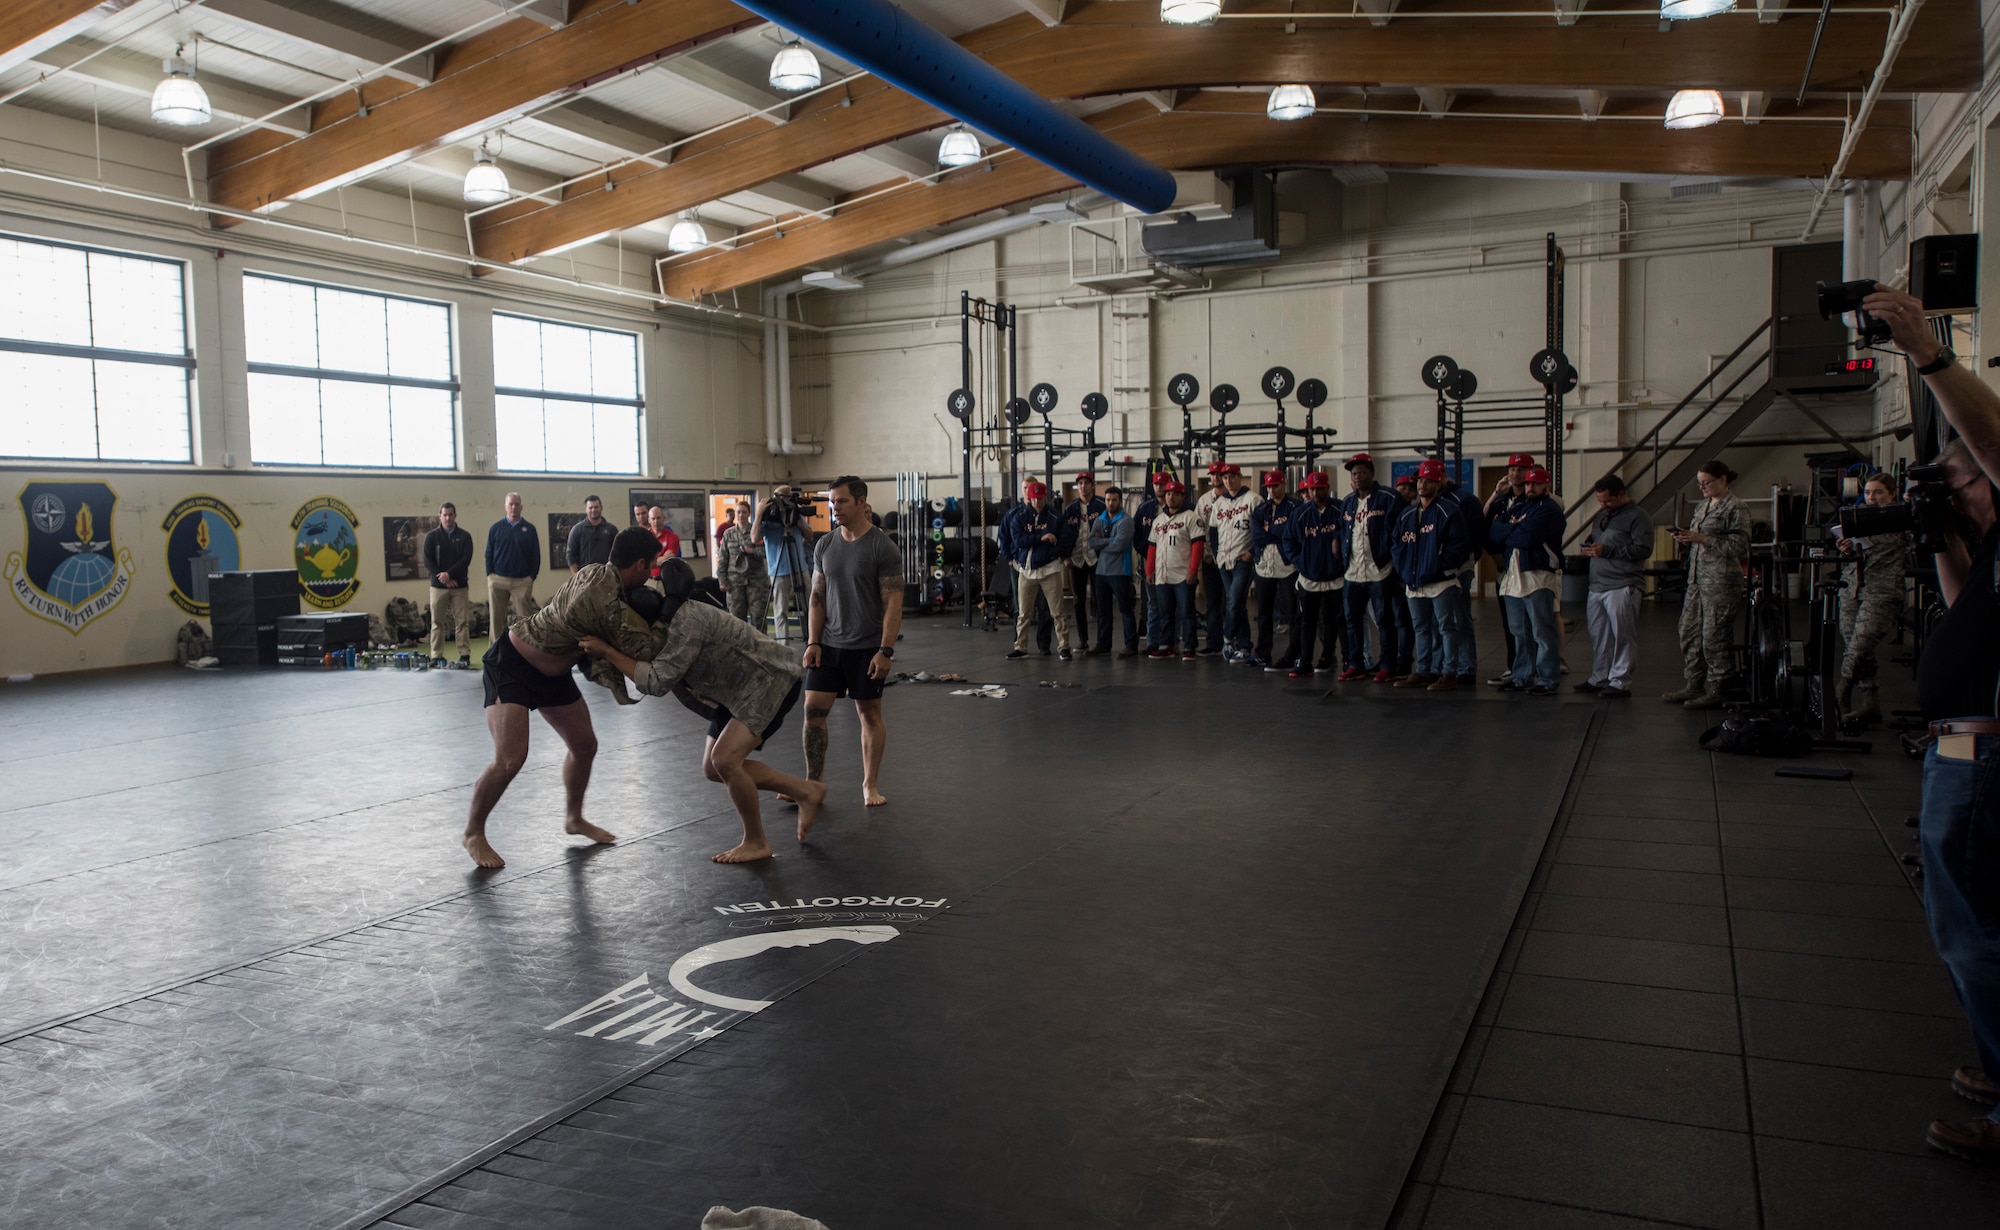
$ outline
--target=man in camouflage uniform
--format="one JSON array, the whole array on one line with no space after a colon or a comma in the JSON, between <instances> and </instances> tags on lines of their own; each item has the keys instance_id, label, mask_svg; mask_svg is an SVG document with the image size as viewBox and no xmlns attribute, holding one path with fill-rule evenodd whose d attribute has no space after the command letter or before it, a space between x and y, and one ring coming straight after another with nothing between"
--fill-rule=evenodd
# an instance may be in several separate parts
<instances>
[{"instance_id":1,"label":"man in camouflage uniform","mask_svg":"<svg viewBox=\"0 0 2000 1230\"><path fill-rule=\"evenodd\" d=\"M1880 718L1875 647L1896 628L1904 596L1905 540L1901 532L1841 540L1839 548L1857 562L1841 568L1846 587L1839 594L1840 627L1845 646L1836 696L1842 716L1861 721ZM1893 502L1894 494L1888 477L1877 472L1863 485L1868 505L1883 506Z\"/></svg>"},{"instance_id":2,"label":"man in camouflage uniform","mask_svg":"<svg viewBox=\"0 0 2000 1230\"><path fill-rule=\"evenodd\" d=\"M1718 460L1705 464L1696 477L1705 498L1692 514L1688 528L1673 530L1675 541L1690 547L1687 589L1679 629L1684 662L1685 688L1665 694L1663 700L1692 709L1721 708L1724 687L1734 674L1734 621L1743 603L1744 587L1741 563L1749 548L1748 517L1728 489L1735 473Z\"/></svg>"},{"instance_id":3,"label":"man in camouflage uniform","mask_svg":"<svg viewBox=\"0 0 2000 1230\"><path fill-rule=\"evenodd\" d=\"M753 523L750 506L746 503L739 507L734 523L723 533L717 571L719 579L726 589L729 613L761 632L766 628L772 593L764 543L753 536Z\"/></svg>"}]
</instances>

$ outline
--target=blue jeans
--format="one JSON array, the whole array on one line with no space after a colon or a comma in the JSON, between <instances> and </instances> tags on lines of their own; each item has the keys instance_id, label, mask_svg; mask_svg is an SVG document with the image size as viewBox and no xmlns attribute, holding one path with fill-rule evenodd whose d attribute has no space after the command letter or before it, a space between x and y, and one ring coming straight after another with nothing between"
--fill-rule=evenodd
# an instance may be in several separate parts
<instances>
[{"instance_id":1,"label":"blue jeans","mask_svg":"<svg viewBox=\"0 0 2000 1230\"><path fill-rule=\"evenodd\" d=\"M1558 684L1560 675L1559 636L1555 612L1555 594L1547 590L1539 590L1525 598L1503 597L1502 602L1516 651L1511 671L1514 684L1521 686L1537 684L1553 687Z\"/></svg>"},{"instance_id":2,"label":"blue jeans","mask_svg":"<svg viewBox=\"0 0 2000 1230\"><path fill-rule=\"evenodd\" d=\"M1406 618L1399 617L1391 605L1391 583L1386 580L1373 582L1348 581L1344 587L1347 643L1346 662L1349 668L1366 670L1407 668L1413 648L1405 636L1409 631ZM1378 631L1379 653L1374 662L1368 659L1367 625L1371 615ZM1395 601L1399 606L1402 600L1399 596Z\"/></svg>"},{"instance_id":3,"label":"blue jeans","mask_svg":"<svg viewBox=\"0 0 2000 1230\"><path fill-rule=\"evenodd\" d=\"M1477 670L1477 656L1476 633L1470 606L1476 575L1476 568L1468 567L1461 573L1459 590L1461 606L1465 616L1458 654L1454 660L1453 670L1458 676L1473 677Z\"/></svg>"},{"instance_id":4,"label":"blue jeans","mask_svg":"<svg viewBox=\"0 0 2000 1230\"><path fill-rule=\"evenodd\" d=\"M1145 622L1146 626L1146 641L1148 648L1158 648L1168 646L1170 634L1169 630L1170 613L1167 609L1167 599L1158 585L1142 579L1139 583L1144 586L1146 602Z\"/></svg>"},{"instance_id":5,"label":"blue jeans","mask_svg":"<svg viewBox=\"0 0 2000 1230\"><path fill-rule=\"evenodd\" d=\"M1244 560L1233 567L1222 569L1225 599L1224 645L1247 654L1251 648L1247 608L1248 595L1254 575L1254 568L1250 562Z\"/></svg>"},{"instance_id":6,"label":"blue jeans","mask_svg":"<svg viewBox=\"0 0 2000 1230\"><path fill-rule=\"evenodd\" d=\"M1165 622L1160 646L1169 650L1173 649L1175 626L1177 622L1186 652L1193 652L1197 649L1200 630L1197 620L1194 581L1185 581L1180 583L1158 585L1156 589Z\"/></svg>"},{"instance_id":7,"label":"blue jeans","mask_svg":"<svg viewBox=\"0 0 2000 1230\"><path fill-rule=\"evenodd\" d=\"M1225 602L1222 575L1213 558L1214 551L1205 549L1202 567L1202 588L1206 598L1206 608L1203 614L1206 647L1218 653L1224 646L1224 614ZM1190 580L1190 594L1194 585Z\"/></svg>"},{"instance_id":8,"label":"blue jeans","mask_svg":"<svg viewBox=\"0 0 2000 1230\"><path fill-rule=\"evenodd\" d=\"M1926 752L1919 829L1923 860L1925 908L1934 942L1971 1026L1981 1067L1991 1073L2000 1062L2000 780L2000 736L1972 735L1972 760L1943 757L1935 744ZM2000 1107L1988 1116L2000 1123Z\"/></svg>"},{"instance_id":9,"label":"blue jeans","mask_svg":"<svg viewBox=\"0 0 2000 1230\"><path fill-rule=\"evenodd\" d=\"M1411 594L1407 596L1408 608L1414 628L1415 647L1413 669L1417 674L1442 675L1461 673L1455 668L1463 652L1464 629L1468 621L1464 589L1456 586L1431 599Z\"/></svg>"}]
</instances>

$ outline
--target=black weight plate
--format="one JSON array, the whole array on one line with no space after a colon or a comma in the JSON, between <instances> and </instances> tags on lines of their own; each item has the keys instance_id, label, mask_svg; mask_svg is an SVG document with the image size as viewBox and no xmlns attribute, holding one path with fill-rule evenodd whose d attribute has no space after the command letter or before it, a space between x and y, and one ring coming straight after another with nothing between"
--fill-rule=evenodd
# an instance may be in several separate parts
<instances>
[{"instance_id":1,"label":"black weight plate","mask_svg":"<svg viewBox=\"0 0 2000 1230\"><path fill-rule=\"evenodd\" d=\"M1044 415L1050 414L1058 406L1059 398L1057 389L1051 383L1041 382L1032 387L1029 394L1029 401L1035 411Z\"/></svg>"},{"instance_id":2,"label":"black weight plate","mask_svg":"<svg viewBox=\"0 0 2000 1230\"><path fill-rule=\"evenodd\" d=\"M1309 410L1316 409L1327 402L1328 390L1324 382L1316 378L1308 378L1298 386L1297 400L1300 405Z\"/></svg>"},{"instance_id":3,"label":"black weight plate","mask_svg":"<svg viewBox=\"0 0 2000 1230\"><path fill-rule=\"evenodd\" d=\"M1475 396L1478 388L1478 382L1475 373L1469 369L1460 368L1443 391L1455 401L1465 401Z\"/></svg>"},{"instance_id":4,"label":"black weight plate","mask_svg":"<svg viewBox=\"0 0 2000 1230\"><path fill-rule=\"evenodd\" d=\"M1553 348L1544 348L1536 353L1531 359L1529 367L1531 378L1544 386L1556 384L1567 361L1562 352Z\"/></svg>"},{"instance_id":5,"label":"black weight plate","mask_svg":"<svg viewBox=\"0 0 2000 1230\"><path fill-rule=\"evenodd\" d=\"M1292 371L1282 366L1274 366L1263 375L1260 386L1267 397L1276 400L1280 400L1292 394L1297 386Z\"/></svg>"},{"instance_id":6,"label":"black weight plate","mask_svg":"<svg viewBox=\"0 0 2000 1230\"><path fill-rule=\"evenodd\" d=\"M1566 394L1574 391L1580 379L1574 366L1564 365L1561 381L1557 386L1562 393Z\"/></svg>"},{"instance_id":7,"label":"black weight plate","mask_svg":"<svg viewBox=\"0 0 2000 1230\"><path fill-rule=\"evenodd\" d=\"M953 391L947 398L947 410L955 418L965 420L976 407L976 400L969 390L961 388Z\"/></svg>"},{"instance_id":8,"label":"black weight plate","mask_svg":"<svg viewBox=\"0 0 2000 1230\"><path fill-rule=\"evenodd\" d=\"M1458 365L1450 356L1439 354L1427 359L1422 366L1421 375L1423 384L1432 390L1443 391L1458 370Z\"/></svg>"},{"instance_id":9,"label":"black weight plate","mask_svg":"<svg viewBox=\"0 0 2000 1230\"><path fill-rule=\"evenodd\" d=\"M1200 392L1200 385L1197 379L1190 374L1180 373L1171 378L1168 385L1168 393L1170 401L1177 406L1186 407L1192 404Z\"/></svg>"},{"instance_id":10,"label":"black weight plate","mask_svg":"<svg viewBox=\"0 0 2000 1230\"><path fill-rule=\"evenodd\" d=\"M1081 403L1081 409L1085 418L1090 421L1100 420L1108 414L1109 408L1108 400L1101 392L1092 392L1084 396Z\"/></svg>"},{"instance_id":11,"label":"black weight plate","mask_svg":"<svg viewBox=\"0 0 2000 1230\"><path fill-rule=\"evenodd\" d=\"M1216 386L1211 392L1210 405L1218 414L1226 415L1236 409L1240 404L1240 394L1233 385L1225 383Z\"/></svg>"},{"instance_id":12,"label":"black weight plate","mask_svg":"<svg viewBox=\"0 0 2000 1230\"><path fill-rule=\"evenodd\" d=\"M1032 408L1026 399L1016 397L1006 404L1005 412L1008 422L1017 426L1027 423L1032 414Z\"/></svg>"}]
</instances>

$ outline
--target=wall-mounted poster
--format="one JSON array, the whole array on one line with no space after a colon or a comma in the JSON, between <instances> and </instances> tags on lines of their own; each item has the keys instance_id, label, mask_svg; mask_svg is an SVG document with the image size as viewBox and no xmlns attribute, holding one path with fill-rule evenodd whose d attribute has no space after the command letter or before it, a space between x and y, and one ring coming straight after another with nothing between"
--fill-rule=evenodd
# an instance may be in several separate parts
<instances>
[{"instance_id":1,"label":"wall-mounted poster","mask_svg":"<svg viewBox=\"0 0 2000 1230\"><path fill-rule=\"evenodd\" d=\"M629 505L659 505L666 510L669 525L682 540L682 558L706 558L712 553L713 543L709 541L706 492L700 490L630 489Z\"/></svg>"},{"instance_id":2,"label":"wall-mounted poster","mask_svg":"<svg viewBox=\"0 0 2000 1230\"><path fill-rule=\"evenodd\" d=\"M18 603L32 615L66 627L74 635L123 600L135 568L129 550L114 546L113 515L118 496L104 481L29 482L17 497L25 519L25 551L7 556L3 574Z\"/></svg>"},{"instance_id":3,"label":"wall-mounted poster","mask_svg":"<svg viewBox=\"0 0 2000 1230\"><path fill-rule=\"evenodd\" d=\"M586 519L583 511L548 513L548 529L549 569L556 574L565 574L568 570L566 554L568 538L573 526Z\"/></svg>"},{"instance_id":4,"label":"wall-mounted poster","mask_svg":"<svg viewBox=\"0 0 2000 1230\"><path fill-rule=\"evenodd\" d=\"M294 556L304 602L317 609L328 610L344 606L360 589L357 519L351 508L333 497L319 496L304 503L290 523L295 532Z\"/></svg>"},{"instance_id":5,"label":"wall-mounted poster","mask_svg":"<svg viewBox=\"0 0 2000 1230\"><path fill-rule=\"evenodd\" d=\"M390 581L423 579L422 543L429 532L440 525L439 517L431 516L383 517L386 579Z\"/></svg>"},{"instance_id":6,"label":"wall-mounted poster","mask_svg":"<svg viewBox=\"0 0 2000 1230\"><path fill-rule=\"evenodd\" d=\"M731 523L733 517L748 517L753 519L760 504L750 490L710 490L708 497L708 516L711 529L711 553L719 550L721 537Z\"/></svg>"},{"instance_id":7,"label":"wall-mounted poster","mask_svg":"<svg viewBox=\"0 0 2000 1230\"><path fill-rule=\"evenodd\" d=\"M176 503L161 525L166 535L165 553L171 600L184 611L196 617L209 616L208 579L212 573L239 571L241 554L238 533L242 520L227 503L209 495L195 495Z\"/></svg>"}]
</instances>

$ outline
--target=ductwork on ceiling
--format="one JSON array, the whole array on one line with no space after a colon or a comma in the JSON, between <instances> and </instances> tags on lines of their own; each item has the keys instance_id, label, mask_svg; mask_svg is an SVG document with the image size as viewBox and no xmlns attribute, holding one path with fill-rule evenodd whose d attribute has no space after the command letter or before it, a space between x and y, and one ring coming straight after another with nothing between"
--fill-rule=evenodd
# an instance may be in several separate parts
<instances>
[{"instance_id":1,"label":"ductwork on ceiling","mask_svg":"<svg viewBox=\"0 0 2000 1230\"><path fill-rule=\"evenodd\" d=\"M1274 262L1280 257L1275 188L1272 175L1264 171L1246 172L1234 181L1235 210L1227 217L1203 222L1188 214L1143 228L1142 242L1145 252L1156 261L1190 270Z\"/></svg>"}]
</instances>

